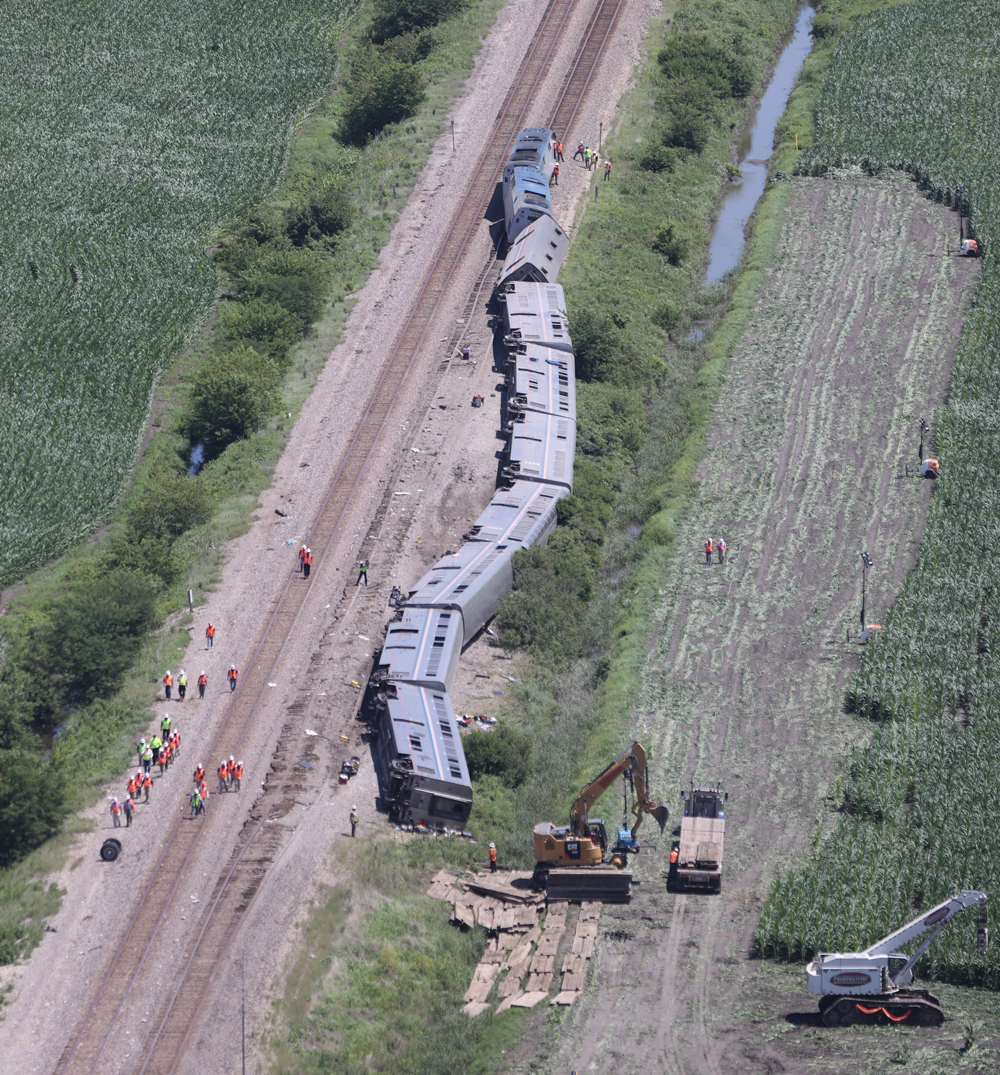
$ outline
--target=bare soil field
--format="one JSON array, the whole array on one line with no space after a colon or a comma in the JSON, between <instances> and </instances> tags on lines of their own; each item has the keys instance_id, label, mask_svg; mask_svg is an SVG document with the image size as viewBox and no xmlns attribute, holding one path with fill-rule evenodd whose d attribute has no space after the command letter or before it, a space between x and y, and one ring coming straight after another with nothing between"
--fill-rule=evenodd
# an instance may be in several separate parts
<instances>
[{"instance_id":1,"label":"bare soil field","mask_svg":"<svg viewBox=\"0 0 1000 1075\"><path fill-rule=\"evenodd\" d=\"M284 833L281 853L250 904L181 1067L186 1071L225 1071L239 1065L241 956L245 951L248 1063L253 1071L268 1066L266 1041L300 925L319 886L343 882L336 851L352 805L359 805L362 835L386 829L375 809L376 784L353 713L385 620L391 583L410 584L460 537L490 498L495 486L500 404L483 295L469 318L466 305L493 244L486 219L457 278L453 280L384 436L376 464L366 473L328 557L316 564L296 643L282 658L269 699L243 745L243 793L219 796L205 824L212 823L183 876L146 965L116 969L134 980L97 1071L134 1071L160 1018L173 975L190 953L199 923L241 830L268 803L260 788L276 768L276 745L291 722L296 730L283 750L297 750L295 792L273 821ZM454 112L458 149L453 152L450 131L440 138L375 270L350 314L342 343L335 349L298 421L250 532L230 544L221 586L195 614L190 647L163 665L187 670L192 685L204 667L210 683L205 702L157 703L156 721L168 707L185 740L179 769L167 773L125 837L126 853L110 869L96 854L110 824L105 801L86 812L99 830L78 839L56 881L67 892L54 928L25 965L0 968L0 985L14 986L0 1029L0 1072L55 1072L102 978L190 789L189 773L200 760L211 776L219 760L203 753L229 704L224 672L233 662L244 671L328 486L446 227L455 212L545 5L512 0L501 10ZM638 59L643 28L658 6L655 0L638 0L623 8L598 75L568 137L593 140L602 120L607 128ZM528 125L546 123L595 4L578 3L564 44L536 97ZM594 176L568 164L554 202L559 219L568 221ZM336 784L341 757L361 752L362 772L344 789ZM486 646L463 662L470 683L480 662L493 661ZM370 587L355 587L356 562L371 557ZM212 652L204 651L204 628L210 618L219 629ZM472 345L473 362L454 362L458 338ZM485 394L488 406L471 409L471 396Z\"/></svg>"},{"instance_id":2,"label":"bare soil field","mask_svg":"<svg viewBox=\"0 0 1000 1075\"><path fill-rule=\"evenodd\" d=\"M840 1033L815 1026L816 1001L805 993L805 968L777 966L749 959L757 915L776 872L798 863L835 816L826 796L849 745L866 734L864 726L844 711L845 692L859 663L860 646L844 641L848 627L857 634L861 595L860 552L867 549L876 561L868 579L868 622L878 622L906 572L914 568L932 484L904 474L917 460L920 420L941 405L976 267L945 252L957 222L902 177L875 180L844 173L833 179L795 179L771 274L729 370L698 477L701 489L679 538L679 553L660 589L662 600L644 674L642 710L633 714L634 735L652 748L652 790L671 804L672 820L659 844L638 858L639 894L627 908L606 908L588 991L565 1017L546 1070L720 1075L738 1071L830 1072L884 1070L900 1035L868 1027ZM678 789L692 779L697 783L723 782L730 792L722 895L670 894L665 890L671 827L679 816ZM944 987L941 997L951 1018L941 1029L902 1032L922 1065L959 1062L963 1018L990 1016L994 1033L1000 1003L994 994ZM729 546L728 563L706 566L702 543L722 535ZM976 1070L972 1054L961 1061Z\"/></svg>"}]
</instances>

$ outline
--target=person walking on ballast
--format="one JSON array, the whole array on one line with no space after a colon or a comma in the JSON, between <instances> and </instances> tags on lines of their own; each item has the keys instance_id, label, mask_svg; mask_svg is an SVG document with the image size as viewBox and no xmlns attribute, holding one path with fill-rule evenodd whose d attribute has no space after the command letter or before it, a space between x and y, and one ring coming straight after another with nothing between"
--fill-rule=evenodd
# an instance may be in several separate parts
<instances>
[{"instance_id":1,"label":"person walking on ballast","mask_svg":"<svg viewBox=\"0 0 1000 1075\"><path fill-rule=\"evenodd\" d=\"M363 578L366 588L368 584L367 573L370 565L368 559L364 559L359 566L359 575L355 586L360 585Z\"/></svg>"}]
</instances>

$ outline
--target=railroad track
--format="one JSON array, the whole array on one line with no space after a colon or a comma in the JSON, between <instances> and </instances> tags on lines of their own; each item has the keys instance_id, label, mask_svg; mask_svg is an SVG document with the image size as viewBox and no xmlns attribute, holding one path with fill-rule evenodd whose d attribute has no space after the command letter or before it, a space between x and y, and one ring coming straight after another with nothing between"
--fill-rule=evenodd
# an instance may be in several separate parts
<instances>
[{"instance_id":1,"label":"railroad track","mask_svg":"<svg viewBox=\"0 0 1000 1075\"><path fill-rule=\"evenodd\" d=\"M293 575L289 577L206 756L238 755L261 709L275 671L290 645L313 585L323 573L324 562L427 335L450 280L491 199L515 137L566 28L576 0L550 0L513 85L499 111L484 158L437 253L364 413L358 420L344 458L332 480L306 542L319 551L310 585ZM141 1075L170 1075L178 1068L215 973L244 914L281 845L281 826L264 827L290 810L299 787L293 759L304 757L301 741L314 694L289 706L265 789L255 803L203 913L196 936L178 974L162 993L160 1008L134 1058L133 1069ZM120 1060L107 1055L108 1045L134 988L147 966L203 833L212 824L212 802L207 816L199 821L177 819L117 949L79 1025L74 1030L57 1067L58 1075L91 1074ZM585 94L623 0L600 0L563 88L554 115L569 125Z\"/></svg>"}]
</instances>

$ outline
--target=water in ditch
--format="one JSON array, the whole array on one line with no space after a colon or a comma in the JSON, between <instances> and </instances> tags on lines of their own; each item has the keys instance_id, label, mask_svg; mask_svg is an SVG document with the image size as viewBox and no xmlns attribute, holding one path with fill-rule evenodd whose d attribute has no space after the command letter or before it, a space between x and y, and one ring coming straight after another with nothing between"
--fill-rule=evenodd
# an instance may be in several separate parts
<instances>
[{"instance_id":1,"label":"water in ditch","mask_svg":"<svg viewBox=\"0 0 1000 1075\"><path fill-rule=\"evenodd\" d=\"M799 13L791 39L782 52L752 122L742 132L738 147L738 156L743 178L730 184L724 196L719 216L711 237L706 283L717 283L740 262L745 241L744 227L764 190L776 126L784 111L796 78L812 46L810 30L815 11L806 5Z\"/></svg>"}]
</instances>

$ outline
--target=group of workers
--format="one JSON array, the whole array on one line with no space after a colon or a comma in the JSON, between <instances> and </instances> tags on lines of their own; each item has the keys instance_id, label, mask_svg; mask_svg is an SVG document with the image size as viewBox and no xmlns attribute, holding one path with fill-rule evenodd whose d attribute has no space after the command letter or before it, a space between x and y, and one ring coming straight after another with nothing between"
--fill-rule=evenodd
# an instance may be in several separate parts
<instances>
[{"instance_id":1,"label":"group of workers","mask_svg":"<svg viewBox=\"0 0 1000 1075\"><path fill-rule=\"evenodd\" d=\"M705 560L706 564L712 564L712 557L713 549L717 553L718 563L722 565L725 561L727 547L724 539L720 537L714 541L711 537L704 542Z\"/></svg>"},{"instance_id":2,"label":"group of workers","mask_svg":"<svg viewBox=\"0 0 1000 1075\"><path fill-rule=\"evenodd\" d=\"M243 772L243 762L230 755L228 759L221 762L217 770L218 784L217 793L229 791L240 791ZM194 771L192 792L189 798L192 819L204 813L209 797L205 769L200 762Z\"/></svg>"},{"instance_id":3,"label":"group of workers","mask_svg":"<svg viewBox=\"0 0 1000 1075\"><path fill-rule=\"evenodd\" d=\"M584 143L579 143L576 151L573 155L573 159L580 158L585 167L588 171L596 169L601 161L598 152L592 149ZM606 181L610 179L612 167L612 163L610 159L606 159L604 169L604 178ZM562 160L562 153L557 153L557 159ZM556 175L558 175L558 166L556 166Z\"/></svg>"},{"instance_id":4,"label":"group of workers","mask_svg":"<svg viewBox=\"0 0 1000 1075\"><path fill-rule=\"evenodd\" d=\"M186 672L182 668L177 677L178 700L183 702L186 696L187 682ZM166 700L171 701L174 682L171 670L167 670L162 679ZM197 682L200 700L204 698L207 685L207 677L206 672L202 671L199 676ZM214 627L210 624L209 626L214 633Z\"/></svg>"},{"instance_id":5,"label":"group of workers","mask_svg":"<svg viewBox=\"0 0 1000 1075\"><path fill-rule=\"evenodd\" d=\"M110 811L114 827L120 827L123 819L127 828L131 823L141 794L143 804L148 804L153 783L153 768L159 766L159 776L163 776L180 751L181 737L179 730L172 727L172 719L168 714L164 714L158 731L147 741L145 737L141 738L136 747L139 765L135 774L129 776L124 796L121 800L115 795L111 800Z\"/></svg>"}]
</instances>

